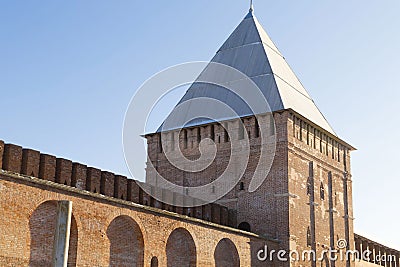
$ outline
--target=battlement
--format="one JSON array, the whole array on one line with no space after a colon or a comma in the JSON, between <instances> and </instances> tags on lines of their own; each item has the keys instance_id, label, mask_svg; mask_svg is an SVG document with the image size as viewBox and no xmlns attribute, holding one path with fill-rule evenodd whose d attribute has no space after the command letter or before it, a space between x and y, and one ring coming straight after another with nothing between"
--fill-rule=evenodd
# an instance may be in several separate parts
<instances>
[{"instance_id":1,"label":"battlement","mask_svg":"<svg viewBox=\"0 0 400 267\"><path fill-rule=\"evenodd\" d=\"M168 205L159 201L146 193L161 190L163 199L175 199L181 197L175 193L155 188L151 185L145 184L122 175L118 175L66 159L42 153L35 150L26 148L13 144L8 144L0 139L0 167L4 170L18 174L34 177L82 190L139 204L173 212L227 226L234 226L236 223L235 212L229 210L225 207L215 203L208 204L203 206L182 208L177 206ZM142 187L148 187L146 191Z\"/></svg>"},{"instance_id":2,"label":"battlement","mask_svg":"<svg viewBox=\"0 0 400 267\"><path fill-rule=\"evenodd\" d=\"M148 145L148 155L151 156L157 153L171 152L180 150L185 155L191 155L199 153L199 145L202 140L207 139L211 140L213 144L217 145L218 150L227 150L231 149L231 144L240 142L248 138L250 146L261 145L261 130L270 133L274 131L274 127L273 120L280 114L274 113L273 118L270 113L254 116L249 116L221 121L186 127L181 129L177 129L147 134L146 137Z\"/></svg>"},{"instance_id":3,"label":"battlement","mask_svg":"<svg viewBox=\"0 0 400 267\"><path fill-rule=\"evenodd\" d=\"M277 142L281 141L283 137L285 141L289 138L293 137L310 147L324 155L338 162L342 162L347 152L356 149L345 142L338 137L305 118L301 115L290 109L273 112L273 120L272 122L270 114L243 117L239 119L235 119L186 127L181 129L171 130L153 133L146 135L149 151L159 153L180 150L184 153L193 154L193 151L198 150L199 143L206 138L210 139L217 145L219 149L226 149L230 147L229 143L243 140L247 134L249 140L251 145L260 145L259 141L262 130L275 132L277 137ZM287 128L285 131L281 128ZM155 154L149 152L149 155ZM163 141L161 146L161 138Z\"/></svg>"}]
</instances>

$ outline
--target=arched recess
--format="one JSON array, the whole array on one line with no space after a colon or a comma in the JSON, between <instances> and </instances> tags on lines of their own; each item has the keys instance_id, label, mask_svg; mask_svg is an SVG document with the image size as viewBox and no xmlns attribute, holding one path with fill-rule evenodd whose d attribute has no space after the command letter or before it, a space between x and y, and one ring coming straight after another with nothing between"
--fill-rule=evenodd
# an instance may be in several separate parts
<instances>
[{"instance_id":1,"label":"arched recess","mask_svg":"<svg viewBox=\"0 0 400 267\"><path fill-rule=\"evenodd\" d=\"M247 222L242 222L238 225L238 229L249 232L251 232L251 227L249 223Z\"/></svg>"},{"instance_id":2,"label":"arched recess","mask_svg":"<svg viewBox=\"0 0 400 267\"><path fill-rule=\"evenodd\" d=\"M143 236L139 226L133 219L127 216L123 215L115 218L110 224L107 229L107 236L110 243L110 247L109 266L127 267L138 266L143 266L144 262L144 245Z\"/></svg>"},{"instance_id":3,"label":"arched recess","mask_svg":"<svg viewBox=\"0 0 400 267\"><path fill-rule=\"evenodd\" d=\"M182 228L176 228L170 235L168 239L166 247L167 261L167 266L170 267L182 266L183 267L195 267L197 259L196 250L196 246L194 241L190 233L186 229Z\"/></svg>"},{"instance_id":4,"label":"arched recess","mask_svg":"<svg viewBox=\"0 0 400 267\"><path fill-rule=\"evenodd\" d=\"M158 258L155 256L153 256L151 260L151 267L158 267Z\"/></svg>"},{"instance_id":5,"label":"arched recess","mask_svg":"<svg viewBox=\"0 0 400 267\"><path fill-rule=\"evenodd\" d=\"M78 238L78 230L76 221L74 217L75 216L72 216L71 221L70 235L69 246L68 259L67 266L70 267L77 266L77 258Z\"/></svg>"},{"instance_id":6,"label":"arched recess","mask_svg":"<svg viewBox=\"0 0 400 267\"><path fill-rule=\"evenodd\" d=\"M30 255L29 266L33 267L50 266L52 265L52 257L57 219L57 201L46 201L38 206L33 212L29 219L30 241ZM76 266L78 239L78 230L75 218L72 215L71 223L69 247L68 260L68 266Z\"/></svg>"},{"instance_id":7,"label":"arched recess","mask_svg":"<svg viewBox=\"0 0 400 267\"><path fill-rule=\"evenodd\" d=\"M215 266L218 267L240 267L240 258L238 252L234 243L230 240L226 238L220 240L216 247L215 251L214 252L214 256Z\"/></svg>"}]
</instances>

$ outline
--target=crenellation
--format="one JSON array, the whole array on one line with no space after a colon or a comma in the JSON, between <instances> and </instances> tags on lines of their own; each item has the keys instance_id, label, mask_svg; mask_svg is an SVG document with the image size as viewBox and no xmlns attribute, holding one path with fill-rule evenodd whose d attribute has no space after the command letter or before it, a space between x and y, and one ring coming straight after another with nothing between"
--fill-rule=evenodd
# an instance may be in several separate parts
<instances>
[{"instance_id":1,"label":"crenellation","mask_svg":"<svg viewBox=\"0 0 400 267\"><path fill-rule=\"evenodd\" d=\"M40 157L39 176L39 178L50 181L55 182L56 166L56 157L51 155L45 154L41 154Z\"/></svg>"},{"instance_id":2,"label":"crenellation","mask_svg":"<svg viewBox=\"0 0 400 267\"><path fill-rule=\"evenodd\" d=\"M57 158L56 161L56 177L55 181L58 183L66 185L71 186L72 182L72 171L73 165L71 160L69 160L61 158Z\"/></svg>"},{"instance_id":3,"label":"crenellation","mask_svg":"<svg viewBox=\"0 0 400 267\"><path fill-rule=\"evenodd\" d=\"M211 203L211 221L215 223L220 224L221 214L221 206L217 204L213 203Z\"/></svg>"},{"instance_id":4,"label":"crenellation","mask_svg":"<svg viewBox=\"0 0 400 267\"><path fill-rule=\"evenodd\" d=\"M152 197L146 192L151 192L151 185L148 185L141 183L141 185L139 189L139 204L141 204L147 206L151 206L152 202ZM143 189L144 187L145 189L145 190Z\"/></svg>"},{"instance_id":5,"label":"crenellation","mask_svg":"<svg viewBox=\"0 0 400 267\"><path fill-rule=\"evenodd\" d=\"M330 259L325 255L323 259L313 260L261 262L258 258L260 250L267 245L269 249L299 252L312 249L318 255L326 249L338 247L338 240L346 240L346 250L371 248L374 256L396 254L396 262L370 261L383 266L398 266L400 253L354 234L353 221L352 181L350 155L354 148L338 137L315 105L282 56L270 42L269 38L254 18L253 8L219 51L213 61L228 62L231 67L252 74L250 79L257 84L274 108L272 115L267 113L254 116L243 115L239 118L177 129L146 134L148 159L146 163L146 183L68 160L0 141L0 189L6 188L6 194L0 194L1 202L5 202L0 225L1 241L0 266L51 266L53 244L58 230L56 217L63 214L57 207L61 201L73 202L73 210L69 205L68 218L62 222L69 229L59 235L65 246L69 237L69 250L65 257L68 266L272 266L280 267L297 266L312 266L351 267L365 265ZM216 149L216 154L209 166L198 172L185 171L171 163L165 153L179 160L182 155L191 162L200 159L200 144L207 137L213 142L204 142L205 149ZM230 191L213 203L204 204L203 200L191 198L192 188L214 183L202 191L214 197L224 184L218 179L226 170L229 163L235 164L227 175L237 178L238 183L229 187ZM208 85L190 87L186 99L195 96L216 96L221 92L207 90ZM182 188L174 191L157 187L161 182L160 175ZM233 107L242 108L235 99L223 94ZM248 148L250 153L246 159L232 153L238 151L244 155ZM274 160L270 167L263 151ZM239 166L238 161L246 163L244 173ZM190 168L196 163L184 162L185 166ZM234 84L242 79L225 83ZM206 104L204 108L215 108ZM256 183L258 188L251 190Z\"/></svg>"},{"instance_id":6,"label":"crenellation","mask_svg":"<svg viewBox=\"0 0 400 267\"><path fill-rule=\"evenodd\" d=\"M114 180L114 197L119 199L126 200L127 200L128 194L127 195L128 189L128 178L125 176L119 175L115 175Z\"/></svg>"},{"instance_id":7,"label":"crenellation","mask_svg":"<svg viewBox=\"0 0 400 267\"><path fill-rule=\"evenodd\" d=\"M163 194L163 189L158 187L152 186L151 189L151 201L150 206L153 207L160 209L163 209L164 207L164 203L162 202Z\"/></svg>"},{"instance_id":8,"label":"crenellation","mask_svg":"<svg viewBox=\"0 0 400 267\"><path fill-rule=\"evenodd\" d=\"M211 204L207 204L202 207L203 220L210 221L211 221L212 217L212 206Z\"/></svg>"},{"instance_id":9,"label":"crenellation","mask_svg":"<svg viewBox=\"0 0 400 267\"><path fill-rule=\"evenodd\" d=\"M20 173L22 164L22 147L20 146L15 145L11 144L5 144L4 147L3 162L3 169L9 171L15 172L16 173Z\"/></svg>"},{"instance_id":10,"label":"crenellation","mask_svg":"<svg viewBox=\"0 0 400 267\"><path fill-rule=\"evenodd\" d=\"M5 145L3 163L7 162L14 164L14 169L26 175L35 175L35 170L39 177L43 179L116 198L156 208L161 209L231 227L237 227L239 222L246 221L242 209L249 209L249 204L239 207L239 213L236 202L228 203L224 206L215 203L195 207L197 201L183 195L151 187L149 192L160 197L154 198L139 187L136 181L105 171L83 165L28 149L23 149L17 146ZM316 171L316 181L315 186L316 202L324 208L328 190L327 171L333 170L332 202L337 213L334 218L335 228L335 233L339 233L345 224L342 217L344 213L343 174L346 169L350 173L350 160L349 149L334 138L303 120L298 119L300 141L296 136L292 136L296 129L296 117L291 112L286 111L273 114L276 125L277 147L277 153L275 160L281 164L288 162L288 158L284 155L285 151L289 151L292 164L294 158L298 157L303 161L316 160L316 170L321 169L324 174L318 176ZM276 179L285 173L282 166L277 169L273 168L271 174L275 179L266 178L268 187L272 188L262 204L258 198L247 198L246 191L249 182L245 177L251 177L251 171L242 179L244 191L238 186L228 194L230 198L238 198L247 201L254 201L258 208L264 206L269 210L278 209L270 214L253 216L248 218L256 218L256 222L251 224L252 231L258 231L264 225L269 225L265 235L280 238L289 232L289 227L282 223L286 220L278 216L279 212L290 210L289 206L294 204L298 209L300 204L296 198L290 204L282 197L286 191L305 199L302 193L285 188L285 181ZM214 127L214 139L220 138L216 163L210 170L212 179L221 174L228 161L230 142L239 141L239 120L225 121L222 125L216 123L203 126L190 128L188 132L188 139L194 142L193 149L190 143L184 152L187 157L192 160L196 159L199 152L198 145L202 139L212 137L212 131ZM256 121L253 117L241 118L251 138L252 156L257 157L257 148L260 144L256 128L263 130L268 130L268 116L260 116L258 120L259 126L255 125ZM159 159L155 169L167 171L169 166L165 164L166 156L159 152L160 133L149 136L148 141L149 146L154 148L148 154L152 160ZM175 144L175 148L183 141L178 137L179 131L172 131L164 135L167 141L161 152L173 150L173 141L180 140ZM175 170L168 173L181 181L189 188L196 185L188 181L195 175L183 176L179 171ZM317 226L316 231L321 245L326 245L329 232L325 226ZM301 236L294 241L301 246L307 239L306 229L296 233ZM303 182L307 175L301 176L302 164L296 168ZM317 221L323 217L317 207L316 214ZM343 237L343 234L334 234L335 241ZM251 161L248 167L252 169L258 163ZM223 124L231 134L228 140ZM10 161L13 150L17 160ZM351 204L351 187L349 182L349 200ZM176 205L165 204L163 200L175 203ZM328 152L328 156L320 152L320 148L325 148L322 152ZM181 208L178 203L184 203L187 207ZM352 216L352 207L349 207L349 216ZM274 194L277 199L272 202ZM291 215L301 218L301 214L297 215ZM348 230L352 233L352 225Z\"/></svg>"},{"instance_id":11,"label":"crenellation","mask_svg":"<svg viewBox=\"0 0 400 267\"><path fill-rule=\"evenodd\" d=\"M194 212L193 210L194 216L192 216L198 219L203 219L203 206L196 206L192 209L194 209Z\"/></svg>"},{"instance_id":12,"label":"crenellation","mask_svg":"<svg viewBox=\"0 0 400 267\"><path fill-rule=\"evenodd\" d=\"M221 206L220 205L221 210L220 217L220 224L223 225L228 226L229 220L229 211L227 207Z\"/></svg>"},{"instance_id":13,"label":"crenellation","mask_svg":"<svg viewBox=\"0 0 400 267\"><path fill-rule=\"evenodd\" d=\"M175 207L175 212L179 214L183 214L183 206L182 208L183 200L183 195L176 192L173 192L173 203Z\"/></svg>"},{"instance_id":14,"label":"crenellation","mask_svg":"<svg viewBox=\"0 0 400 267\"><path fill-rule=\"evenodd\" d=\"M99 169L91 167L88 167L87 169L86 184L86 190L93 193L100 193L101 191L101 181L102 171Z\"/></svg>"},{"instance_id":15,"label":"crenellation","mask_svg":"<svg viewBox=\"0 0 400 267\"><path fill-rule=\"evenodd\" d=\"M40 152L35 150L29 149L23 149L21 174L28 175L34 177L39 177L40 154Z\"/></svg>"},{"instance_id":16,"label":"crenellation","mask_svg":"<svg viewBox=\"0 0 400 267\"><path fill-rule=\"evenodd\" d=\"M106 171L101 171L100 188L100 194L106 195L107 196L114 197L114 191L115 191L114 187L115 183L114 178L115 177L114 173L113 173Z\"/></svg>"},{"instance_id":17,"label":"crenellation","mask_svg":"<svg viewBox=\"0 0 400 267\"><path fill-rule=\"evenodd\" d=\"M127 200L136 203L140 203L140 188L136 181L132 179L128 179L127 182Z\"/></svg>"},{"instance_id":18,"label":"crenellation","mask_svg":"<svg viewBox=\"0 0 400 267\"><path fill-rule=\"evenodd\" d=\"M86 190L87 188L86 184L87 178L87 166L79 163L74 163L73 162L72 167L71 186L81 190Z\"/></svg>"}]
</instances>

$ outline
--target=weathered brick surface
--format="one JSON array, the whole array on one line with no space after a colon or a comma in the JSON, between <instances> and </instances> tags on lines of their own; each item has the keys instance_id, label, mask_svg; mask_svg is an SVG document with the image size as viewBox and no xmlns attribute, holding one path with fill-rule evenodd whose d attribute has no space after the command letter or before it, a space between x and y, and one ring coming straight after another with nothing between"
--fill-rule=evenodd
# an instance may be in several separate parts
<instances>
[{"instance_id":1,"label":"weathered brick surface","mask_svg":"<svg viewBox=\"0 0 400 267\"><path fill-rule=\"evenodd\" d=\"M146 206L150 206L151 201L152 203L152 199L151 197L146 191L141 188L140 187L139 198L139 203Z\"/></svg>"},{"instance_id":2,"label":"weathered brick surface","mask_svg":"<svg viewBox=\"0 0 400 267\"><path fill-rule=\"evenodd\" d=\"M132 179L128 179L127 184L127 200L135 203L139 203L140 195L140 188L136 181Z\"/></svg>"},{"instance_id":3,"label":"weathered brick surface","mask_svg":"<svg viewBox=\"0 0 400 267\"><path fill-rule=\"evenodd\" d=\"M114 182L114 197L117 198L125 200L127 200L128 181L127 176L115 175Z\"/></svg>"},{"instance_id":4,"label":"weathered brick surface","mask_svg":"<svg viewBox=\"0 0 400 267\"><path fill-rule=\"evenodd\" d=\"M192 236L189 231L183 228L178 228L173 231L170 235L167 242L166 246L167 262L168 267L176 266L180 266L195 267L197 262L196 247L195 243Z\"/></svg>"},{"instance_id":5,"label":"weathered brick surface","mask_svg":"<svg viewBox=\"0 0 400 267\"><path fill-rule=\"evenodd\" d=\"M253 117L244 118L245 131L250 137L250 156L245 173L240 179L240 183L221 199L224 207L214 203L196 207L196 200L188 196L189 189L183 195L159 189L147 184L144 191L135 181L114 174L62 159L57 159L53 156L42 154L38 163L38 151L26 150L22 154L22 148L14 145L5 145L2 166L8 170L34 176L38 173L40 178L112 197L123 199L137 203L220 224L236 227L241 223L248 224L251 232L279 240L279 248L287 250L294 249L300 251L314 247L319 252L347 236L351 249L353 245L353 221L351 169L349 152L352 148L337 138L319 128L290 110L274 114L277 141L274 160L271 168L262 185L255 191L251 193L247 191L252 177L259 162L261 146L269 146L261 142L257 128L269 123L263 119L258 121L264 123L257 126ZM237 122L229 122L227 127L235 133L228 139L222 125L208 125L200 128L191 128L183 135L188 140L182 140L182 133L166 133L168 142L161 150L159 136L155 135L148 136L149 158L158 162L147 168L147 177L150 182L157 182L156 171L171 181L186 187L199 186L212 182L223 173L228 164L232 149L230 144L240 145ZM162 152L181 147L185 156L192 161L199 158L199 141L206 136L215 141L217 149L216 159L204 170L198 173L186 173L171 165ZM127 220L118 220L117 224L108 229L100 230L102 237L107 236L112 254L108 259L112 264L125 265L125 260L131 263L142 257L140 251L129 256L120 253L123 247L127 247L132 243L130 239L114 242L127 235L119 227L134 229L142 229L140 223L136 220L138 227ZM248 243L251 257L255 259L257 250L265 245L257 239ZM7 261L13 264L26 265L26 259L19 257L0 257L0 265ZM188 265L188 257L181 258L170 252L170 262ZM223 249L218 248L218 262L224 263L229 259L234 258L234 254L220 255ZM154 221L161 223L160 216L151 211ZM182 204L187 205L183 207L161 203L161 199L177 205ZM219 189L218 184L207 193L213 195ZM208 266L209 261L196 259L197 264L208 263L202 266ZM166 265L168 256L163 255L160 264ZM309 240L310 230L314 232L315 240ZM310 265L300 261L291 266ZM252 266L263 266L263 263L253 261ZM100 247L101 243L90 244L95 248ZM313 187L309 185L310 177L313 177ZM79 253L71 259L80 260ZM222 248L229 247L228 242L221 245ZM150 261L144 252L145 263ZM74 240L70 247L78 247ZM346 266L341 261L336 266ZM332 178L332 187L329 182L330 174ZM151 216L146 212L146 221ZM38 261L47 262L38 256ZM136 236L133 240L140 240L140 236ZM315 199L311 199L310 189ZM330 220L333 215L333 228ZM96 225L103 222L90 222ZM186 242L185 249L191 246ZM93 202L96 207L101 203ZM313 167L310 174L310 162ZM142 237L146 244L146 235ZM42 252L44 259L47 252ZM79 219L76 225L79 229ZM163 245L168 241L163 239Z\"/></svg>"},{"instance_id":6,"label":"weathered brick surface","mask_svg":"<svg viewBox=\"0 0 400 267\"><path fill-rule=\"evenodd\" d=\"M102 171L101 174L100 193L107 196L113 197L114 195L114 177L115 175L113 173L105 171Z\"/></svg>"},{"instance_id":7,"label":"weathered brick surface","mask_svg":"<svg viewBox=\"0 0 400 267\"><path fill-rule=\"evenodd\" d=\"M19 173L21 171L22 159L22 147L16 145L10 144L5 144L4 148L3 161L3 169L6 170Z\"/></svg>"},{"instance_id":8,"label":"weathered brick surface","mask_svg":"<svg viewBox=\"0 0 400 267\"><path fill-rule=\"evenodd\" d=\"M255 191L251 193L247 191L254 173L259 164L261 148L266 149L269 153L273 153L266 143L261 143L260 128L271 133L271 125L270 116L259 117L257 123L254 117L243 118L244 131L250 138L250 155L245 172L237 186L222 198L222 203L230 210L226 220L226 211L219 211L216 205L202 207L202 218L224 224L225 223L236 227L241 223L248 223L252 232L275 238L281 240L281 248L288 250L293 247L302 250L307 249L307 231L315 225L315 244L322 244L316 249L318 253L325 247L330 245L330 239L338 240L346 236L345 232L343 178L346 167L350 173L350 161L349 154L352 148L341 140L310 122L293 111L288 110L273 113L276 136L276 147L272 165L262 185ZM243 146L239 125L237 121L222 122L231 130L231 138L227 139L225 131L222 126L217 123L212 126L201 126L200 131L195 127L181 131L180 135L173 133L162 133L168 136L175 136L175 142L179 142L179 147L186 158L190 160L196 160L201 156L198 147L200 140L206 136L214 140L217 150L215 160L204 170L197 173L186 172L172 165L165 156L164 152L170 152L173 157L178 155L176 151L167 151L172 147L167 144L161 152L158 133L148 137L148 148L149 158L157 168L148 163L147 180L152 183L152 177L162 176L175 184L189 187L207 184L219 177L226 169L232 152L231 143L234 149ZM328 193L328 172L333 172L333 197L335 203L334 230L331 234L329 219ZM314 165L314 178L315 208L312 213L309 205L310 201L306 186L309 176L308 166L311 161ZM347 181L349 217L352 217L351 182ZM352 243L353 222L349 218L348 242ZM177 207L177 212L187 213L187 208L182 211ZM208 194L213 194L218 187L214 187ZM321 199L321 190L326 195ZM314 218L311 222L311 212Z\"/></svg>"},{"instance_id":9,"label":"weathered brick surface","mask_svg":"<svg viewBox=\"0 0 400 267\"><path fill-rule=\"evenodd\" d=\"M87 171L87 167L88 166L77 163L73 163L72 168L71 186L75 187L82 190L86 190Z\"/></svg>"},{"instance_id":10,"label":"weathered brick surface","mask_svg":"<svg viewBox=\"0 0 400 267\"><path fill-rule=\"evenodd\" d=\"M221 207L220 205L215 204L211 204L212 215L212 219L211 220L216 223L220 224Z\"/></svg>"},{"instance_id":11,"label":"weathered brick surface","mask_svg":"<svg viewBox=\"0 0 400 267\"><path fill-rule=\"evenodd\" d=\"M86 190L87 190L94 193L100 193L101 181L101 170L92 167L88 167L87 169L86 184Z\"/></svg>"},{"instance_id":12,"label":"weathered brick surface","mask_svg":"<svg viewBox=\"0 0 400 267\"><path fill-rule=\"evenodd\" d=\"M22 174L29 175L35 177L39 177L40 154L40 153L41 152L30 149L23 149L22 165L21 172Z\"/></svg>"},{"instance_id":13,"label":"weathered brick surface","mask_svg":"<svg viewBox=\"0 0 400 267\"><path fill-rule=\"evenodd\" d=\"M229 216L228 208L221 206L221 213L220 224L223 225L228 225L228 220L229 220L228 216Z\"/></svg>"},{"instance_id":14,"label":"weathered brick surface","mask_svg":"<svg viewBox=\"0 0 400 267\"><path fill-rule=\"evenodd\" d=\"M56 157L51 155L43 154L41 154L40 157L40 163L39 174L39 178L50 181L55 181L56 163Z\"/></svg>"},{"instance_id":15,"label":"weathered brick surface","mask_svg":"<svg viewBox=\"0 0 400 267\"><path fill-rule=\"evenodd\" d=\"M228 239L223 239L218 242L218 243L214 253L215 263L216 266L240 266L240 257L234 243Z\"/></svg>"},{"instance_id":16,"label":"weathered brick surface","mask_svg":"<svg viewBox=\"0 0 400 267\"><path fill-rule=\"evenodd\" d=\"M211 204L206 204L208 205L204 205L202 208L203 219L207 221L211 221L212 216L211 212L212 214L212 208Z\"/></svg>"},{"instance_id":17,"label":"weathered brick surface","mask_svg":"<svg viewBox=\"0 0 400 267\"><path fill-rule=\"evenodd\" d=\"M65 159L61 158L57 158L56 161L56 182L62 184L67 185L71 185L72 177L72 161Z\"/></svg>"},{"instance_id":18,"label":"weathered brick surface","mask_svg":"<svg viewBox=\"0 0 400 267\"><path fill-rule=\"evenodd\" d=\"M200 219L204 219L203 216L203 207L201 206L196 206L194 209L194 217Z\"/></svg>"},{"instance_id":19,"label":"weathered brick surface","mask_svg":"<svg viewBox=\"0 0 400 267\"><path fill-rule=\"evenodd\" d=\"M3 207L0 228L2 235L0 242L0 266L36 266L48 266L50 259L50 250L54 235L54 201L68 200L73 202L73 218L70 245L69 265L80 266L108 266L113 263L117 266L133 266L137 263L149 266L152 258L157 257L160 266L168 266L167 262L173 262L177 266L189 266L183 264L188 261L197 266L214 266L215 259L214 255L218 256L217 260L226 259L227 255L222 255L220 250L215 254L215 250L219 241L226 238L233 242L234 247L226 247L226 253L233 255L238 251L241 266L265 266L252 263L251 255L257 252L251 251L259 248L266 243L271 248L277 248L277 243L261 239L254 236L240 233L234 230L213 224L187 219L151 208L145 208L119 200L110 198L105 199L97 194L81 192L76 190L70 191L65 187L40 179L12 176L2 173L0 177L0 187L2 191L0 195L0 206ZM188 255L181 252L187 251ZM259 244L254 247L253 243Z\"/></svg>"},{"instance_id":20,"label":"weathered brick surface","mask_svg":"<svg viewBox=\"0 0 400 267\"><path fill-rule=\"evenodd\" d=\"M109 266L139 266L143 263L144 251L144 242L140 227L137 223L128 216L117 216L110 224L108 228L106 233L110 243L110 249Z\"/></svg>"}]
</instances>

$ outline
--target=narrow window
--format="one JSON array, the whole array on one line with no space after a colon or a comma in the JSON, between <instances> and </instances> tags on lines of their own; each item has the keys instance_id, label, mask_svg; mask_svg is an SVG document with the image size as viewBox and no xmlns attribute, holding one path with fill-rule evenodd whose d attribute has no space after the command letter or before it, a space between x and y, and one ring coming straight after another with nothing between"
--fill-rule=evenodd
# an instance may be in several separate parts
<instances>
[{"instance_id":1,"label":"narrow window","mask_svg":"<svg viewBox=\"0 0 400 267\"><path fill-rule=\"evenodd\" d=\"M197 142L200 143L202 138L201 135L201 129L199 126L197 129Z\"/></svg>"},{"instance_id":2,"label":"narrow window","mask_svg":"<svg viewBox=\"0 0 400 267\"><path fill-rule=\"evenodd\" d=\"M296 122L295 124L296 119L294 115L293 115L292 119L293 125L293 137L296 137Z\"/></svg>"},{"instance_id":3,"label":"narrow window","mask_svg":"<svg viewBox=\"0 0 400 267\"><path fill-rule=\"evenodd\" d=\"M184 129L183 132L183 138L184 144L184 148L187 149L188 145L188 134L186 129Z\"/></svg>"},{"instance_id":4,"label":"narrow window","mask_svg":"<svg viewBox=\"0 0 400 267\"><path fill-rule=\"evenodd\" d=\"M214 125L211 125L210 128L210 137L212 141L215 141L215 136Z\"/></svg>"},{"instance_id":5,"label":"narrow window","mask_svg":"<svg viewBox=\"0 0 400 267\"><path fill-rule=\"evenodd\" d=\"M162 141L161 132L158 136L158 152L161 153L163 152Z\"/></svg>"},{"instance_id":6,"label":"narrow window","mask_svg":"<svg viewBox=\"0 0 400 267\"><path fill-rule=\"evenodd\" d=\"M228 130L226 129L228 129L228 125L226 123L224 126L224 142L229 142L230 141L229 138Z\"/></svg>"},{"instance_id":7,"label":"narrow window","mask_svg":"<svg viewBox=\"0 0 400 267\"><path fill-rule=\"evenodd\" d=\"M325 200L325 191L323 183L321 181L320 190L320 196L321 200Z\"/></svg>"},{"instance_id":8,"label":"narrow window","mask_svg":"<svg viewBox=\"0 0 400 267\"><path fill-rule=\"evenodd\" d=\"M238 139L240 140L244 139L244 128L243 121L241 121L239 122L238 135Z\"/></svg>"},{"instance_id":9,"label":"narrow window","mask_svg":"<svg viewBox=\"0 0 400 267\"><path fill-rule=\"evenodd\" d=\"M338 196L336 191L335 193L334 200L335 204L335 208L337 205L337 200Z\"/></svg>"},{"instance_id":10,"label":"narrow window","mask_svg":"<svg viewBox=\"0 0 400 267\"><path fill-rule=\"evenodd\" d=\"M158 262L158 258L154 256L155 257L152 257L151 261L151 265L149 266L154 267L158 267L159 263Z\"/></svg>"},{"instance_id":11,"label":"narrow window","mask_svg":"<svg viewBox=\"0 0 400 267\"><path fill-rule=\"evenodd\" d=\"M300 135L299 140L302 141L303 139L302 135L303 135L302 131L303 133L303 123L300 119Z\"/></svg>"},{"instance_id":12,"label":"narrow window","mask_svg":"<svg viewBox=\"0 0 400 267\"><path fill-rule=\"evenodd\" d=\"M171 150L174 151L175 149L175 133L173 132L171 132Z\"/></svg>"},{"instance_id":13,"label":"narrow window","mask_svg":"<svg viewBox=\"0 0 400 267\"><path fill-rule=\"evenodd\" d=\"M240 182L239 190L243 191L244 189L244 182Z\"/></svg>"},{"instance_id":14,"label":"narrow window","mask_svg":"<svg viewBox=\"0 0 400 267\"><path fill-rule=\"evenodd\" d=\"M311 195L311 189L312 191L311 185L312 187L311 182L311 178L308 178L307 181L307 195Z\"/></svg>"},{"instance_id":15,"label":"narrow window","mask_svg":"<svg viewBox=\"0 0 400 267\"><path fill-rule=\"evenodd\" d=\"M319 132L320 142L319 147L320 145L320 152L323 153L323 147L322 134L323 133Z\"/></svg>"},{"instance_id":16,"label":"narrow window","mask_svg":"<svg viewBox=\"0 0 400 267\"><path fill-rule=\"evenodd\" d=\"M329 156L329 140L327 136L325 136L326 138L325 137L326 141L326 146L325 144L326 148L325 146L326 150L327 151L325 151L327 156Z\"/></svg>"},{"instance_id":17,"label":"narrow window","mask_svg":"<svg viewBox=\"0 0 400 267\"><path fill-rule=\"evenodd\" d=\"M256 117L255 119L255 127L254 131L255 129L255 135L254 133L255 138L258 138L260 134L260 131L258 121Z\"/></svg>"},{"instance_id":18,"label":"narrow window","mask_svg":"<svg viewBox=\"0 0 400 267\"><path fill-rule=\"evenodd\" d=\"M307 230L307 246L311 246L311 234L310 227L308 227Z\"/></svg>"},{"instance_id":19,"label":"narrow window","mask_svg":"<svg viewBox=\"0 0 400 267\"><path fill-rule=\"evenodd\" d=\"M313 134L313 148L316 149L316 133L317 133L315 128L314 127Z\"/></svg>"}]
</instances>

